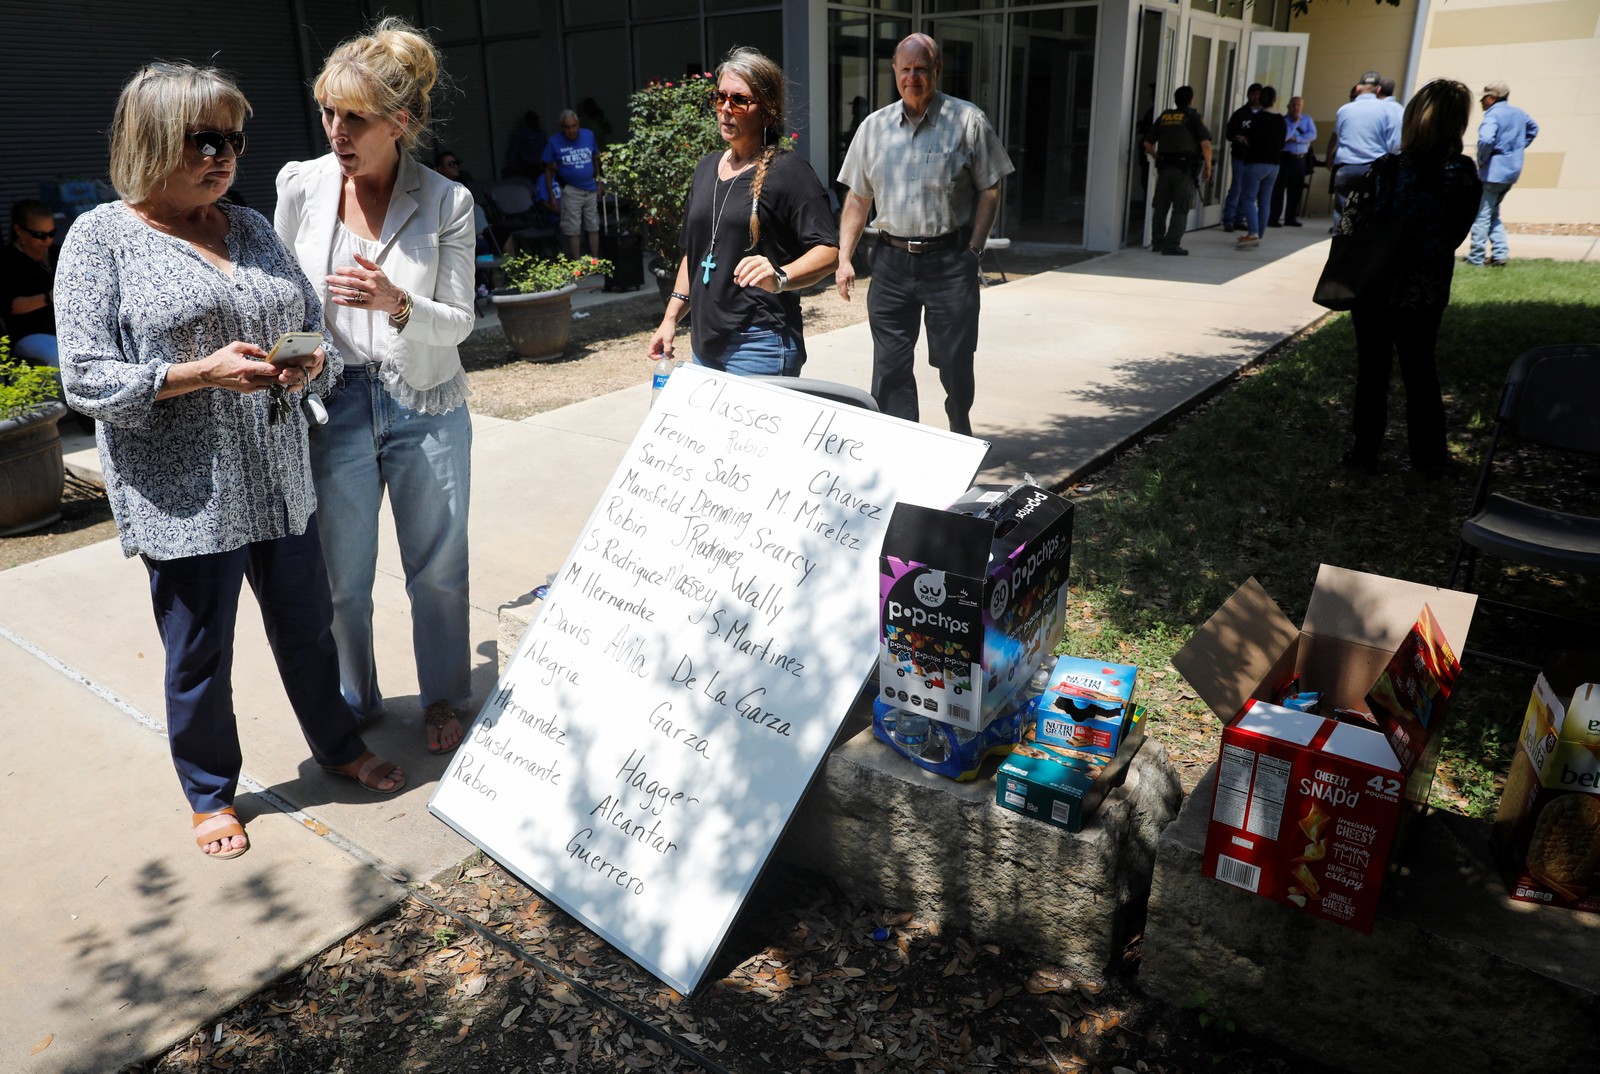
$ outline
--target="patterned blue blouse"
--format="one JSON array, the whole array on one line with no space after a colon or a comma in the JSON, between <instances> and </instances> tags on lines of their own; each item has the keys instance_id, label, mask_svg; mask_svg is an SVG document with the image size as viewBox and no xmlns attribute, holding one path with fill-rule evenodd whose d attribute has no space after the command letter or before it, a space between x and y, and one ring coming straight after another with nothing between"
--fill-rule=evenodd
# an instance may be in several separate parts
<instances>
[{"instance_id":1,"label":"patterned blue blouse","mask_svg":"<svg viewBox=\"0 0 1600 1074\"><path fill-rule=\"evenodd\" d=\"M283 331L323 331L321 308L313 288L268 221L251 209L220 204L230 219L227 246L234 269L231 279L184 241L154 230L120 202L98 206L74 222L61 250L56 287L60 366L68 403L95 419L103 476L125 554L164 560L229 551L257 541L304 533L316 505L309 464L306 421L298 405L277 425L269 425L270 393L208 388L157 401L171 364L201 359L234 341L253 342L268 350ZM342 369L342 361L325 337L326 365L315 386L326 393Z\"/></svg>"}]
</instances>

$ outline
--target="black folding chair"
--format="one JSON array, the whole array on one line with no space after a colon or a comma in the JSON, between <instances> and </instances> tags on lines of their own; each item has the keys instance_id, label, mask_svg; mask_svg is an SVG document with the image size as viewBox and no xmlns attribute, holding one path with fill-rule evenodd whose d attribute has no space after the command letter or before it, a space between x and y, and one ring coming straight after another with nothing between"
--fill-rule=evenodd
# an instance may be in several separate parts
<instances>
[{"instance_id":1,"label":"black folding chair","mask_svg":"<svg viewBox=\"0 0 1600 1074\"><path fill-rule=\"evenodd\" d=\"M1515 480L1513 474L1538 457L1579 459L1583 467L1580 480L1589 492L1596 486L1589 460L1600 455L1600 345L1560 345L1535 348L1518 357L1508 373L1492 433L1451 570L1449 585L1453 589L1465 566L1464 589L1472 589L1478 552L1545 571L1591 576L1600 574L1600 517L1562 510L1562 486ZM1480 604L1491 604L1543 620L1576 624L1593 636L1597 625L1569 616L1502 601L1480 599ZM1482 650L1467 650L1466 654L1537 671L1538 665ZM1511 456L1513 443L1518 465L1508 464L1504 456Z\"/></svg>"},{"instance_id":2,"label":"black folding chair","mask_svg":"<svg viewBox=\"0 0 1600 1074\"><path fill-rule=\"evenodd\" d=\"M837 382L801 377L787 377L779 375L755 375L747 379L765 383L875 412L879 409L871 394L857 387Z\"/></svg>"}]
</instances>

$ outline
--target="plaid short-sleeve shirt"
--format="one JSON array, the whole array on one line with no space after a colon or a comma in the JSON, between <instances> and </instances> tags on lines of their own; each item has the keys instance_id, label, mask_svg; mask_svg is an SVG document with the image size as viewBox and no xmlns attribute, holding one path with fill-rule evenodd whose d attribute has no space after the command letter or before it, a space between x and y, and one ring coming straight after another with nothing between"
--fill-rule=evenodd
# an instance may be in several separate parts
<instances>
[{"instance_id":1,"label":"plaid short-sleeve shirt","mask_svg":"<svg viewBox=\"0 0 1600 1074\"><path fill-rule=\"evenodd\" d=\"M906 238L934 238L970 225L976 193L992 187L1015 169L983 111L972 103L938 93L920 120L912 124L900 100L869 115L855 133L837 179L857 195L875 202L877 212L873 225L883 232Z\"/></svg>"}]
</instances>

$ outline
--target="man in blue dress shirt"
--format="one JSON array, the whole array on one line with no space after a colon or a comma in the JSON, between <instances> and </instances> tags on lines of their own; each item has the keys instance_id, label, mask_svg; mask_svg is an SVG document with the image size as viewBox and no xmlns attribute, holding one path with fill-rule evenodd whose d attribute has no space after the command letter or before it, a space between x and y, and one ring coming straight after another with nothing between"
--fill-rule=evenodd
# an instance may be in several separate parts
<instances>
[{"instance_id":1,"label":"man in blue dress shirt","mask_svg":"<svg viewBox=\"0 0 1600 1074\"><path fill-rule=\"evenodd\" d=\"M1522 173L1525 147L1538 135L1539 125L1523 110L1509 103L1510 87L1502 81L1485 86L1480 102L1485 114L1479 126L1477 158L1483 189L1479 212L1470 232L1469 264L1482 267L1488 254L1488 265L1504 267L1510 257L1506 233L1500 217L1500 205L1506 194Z\"/></svg>"},{"instance_id":2,"label":"man in blue dress shirt","mask_svg":"<svg viewBox=\"0 0 1600 1074\"><path fill-rule=\"evenodd\" d=\"M1335 225L1347 197L1376 160L1399 148L1400 124L1396 111L1384 105L1377 94L1380 78L1376 71L1366 72L1357 87L1357 95L1336 112L1333 138L1335 145L1330 161L1335 207Z\"/></svg>"}]
</instances>

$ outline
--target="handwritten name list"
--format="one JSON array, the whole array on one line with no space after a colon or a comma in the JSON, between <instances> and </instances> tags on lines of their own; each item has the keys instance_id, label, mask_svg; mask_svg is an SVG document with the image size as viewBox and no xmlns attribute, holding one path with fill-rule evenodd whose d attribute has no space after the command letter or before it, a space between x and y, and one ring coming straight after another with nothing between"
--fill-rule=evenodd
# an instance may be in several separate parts
<instances>
[{"instance_id":1,"label":"handwritten name list","mask_svg":"<svg viewBox=\"0 0 1600 1074\"><path fill-rule=\"evenodd\" d=\"M674 374L628 449L504 675L478 715L429 805L433 812L668 984L687 994L695 988L778 839L876 656L878 553L886 520L897 500L942 506L965 490L982 459L985 443L765 384L687 366Z\"/></svg>"}]
</instances>

